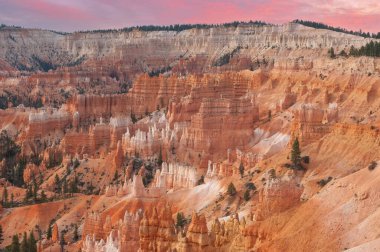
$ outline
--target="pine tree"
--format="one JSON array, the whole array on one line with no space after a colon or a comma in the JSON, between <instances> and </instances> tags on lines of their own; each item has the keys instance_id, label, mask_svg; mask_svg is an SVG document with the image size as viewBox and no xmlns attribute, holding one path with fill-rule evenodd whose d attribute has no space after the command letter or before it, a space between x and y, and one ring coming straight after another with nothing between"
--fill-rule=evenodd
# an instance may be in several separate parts
<instances>
[{"instance_id":1,"label":"pine tree","mask_svg":"<svg viewBox=\"0 0 380 252\"><path fill-rule=\"evenodd\" d=\"M3 191L2 204L5 208L8 204L8 194L7 187L5 186Z\"/></svg>"},{"instance_id":2,"label":"pine tree","mask_svg":"<svg viewBox=\"0 0 380 252\"><path fill-rule=\"evenodd\" d=\"M197 181L197 185L200 185L205 183L204 179L204 175L201 175L200 179Z\"/></svg>"},{"instance_id":3,"label":"pine tree","mask_svg":"<svg viewBox=\"0 0 380 252\"><path fill-rule=\"evenodd\" d=\"M43 182L43 177L42 173L39 173L39 184L40 186Z\"/></svg>"},{"instance_id":4,"label":"pine tree","mask_svg":"<svg viewBox=\"0 0 380 252\"><path fill-rule=\"evenodd\" d=\"M234 196L237 192L235 187L233 183L231 182L228 187L227 193L231 196Z\"/></svg>"},{"instance_id":5,"label":"pine tree","mask_svg":"<svg viewBox=\"0 0 380 252\"><path fill-rule=\"evenodd\" d=\"M28 252L37 252L37 242L34 236L33 231L30 233L28 245Z\"/></svg>"},{"instance_id":6,"label":"pine tree","mask_svg":"<svg viewBox=\"0 0 380 252\"><path fill-rule=\"evenodd\" d=\"M249 201L250 197L250 191L248 190L246 190L244 194L244 199L245 201Z\"/></svg>"},{"instance_id":7,"label":"pine tree","mask_svg":"<svg viewBox=\"0 0 380 252\"><path fill-rule=\"evenodd\" d=\"M244 167L242 162L241 161L239 168L239 172L241 176L242 179L244 175Z\"/></svg>"},{"instance_id":8,"label":"pine tree","mask_svg":"<svg viewBox=\"0 0 380 252\"><path fill-rule=\"evenodd\" d=\"M33 186L33 201L36 202L37 202L38 185L34 177L33 178L33 182L32 180Z\"/></svg>"},{"instance_id":9,"label":"pine tree","mask_svg":"<svg viewBox=\"0 0 380 252\"><path fill-rule=\"evenodd\" d=\"M183 228L186 223L186 220L182 212L178 212L176 217L177 221L176 222L176 226L179 227Z\"/></svg>"},{"instance_id":10,"label":"pine tree","mask_svg":"<svg viewBox=\"0 0 380 252\"><path fill-rule=\"evenodd\" d=\"M78 188L78 179L76 175L76 173L72 182L71 181L70 189L70 193L77 193L79 191Z\"/></svg>"},{"instance_id":11,"label":"pine tree","mask_svg":"<svg viewBox=\"0 0 380 252\"><path fill-rule=\"evenodd\" d=\"M34 196L33 195L32 187L30 184L27 189L26 195L26 199L29 199Z\"/></svg>"},{"instance_id":12,"label":"pine tree","mask_svg":"<svg viewBox=\"0 0 380 252\"><path fill-rule=\"evenodd\" d=\"M295 168L297 169L300 168L301 155L301 151L300 150L298 138L296 138L293 143L291 153L291 160L294 167Z\"/></svg>"},{"instance_id":13,"label":"pine tree","mask_svg":"<svg viewBox=\"0 0 380 252\"><path fill-rule=\"evenodd\" d=\"M0 224L0 243L1 245L4 240L3 233L3 231L2 226Z\"/></svg>"},{"instance_id":14,"label":"pine tree","mask_svg":"<svg viewBox=\"0 0 380 252\"><path fill-rule=\"evenodd\" d=\"M13 235L12 239L11 250L9 251L14 252L20 252L20 245L18 235Z\"/></svg>"},{"instance_id":15,"label":"pine tree","mask_svg":"<svg viewBox=\"0 0 380 252\"><path fill-rule=\"evenodd\" d=\"M160 147L158 158L158 161L157 162L159 166L161 166L163 162L162 152L162 148Z\"/></svg>"},{"instance_id":16,"label":"pine tree","mask_svg":"<svg viewBox=\"0 0 380 252\"><path fill-rule=\"evenodd\" d=\"M46 202L47 201L47 197L43 189L41 192L41 194L40 198L41 202Z\"/></svg>"},{"instance_id":17,"label":"pine tree","mask_svg":"<svg viewBox=\"0 0 380 252\"><path fill-rule=\"evenodd\" d=\"M60 193L61 191L60 180L58 175L56 173L54 181L55 187L55 191L56 193Z\"/></svg>"},{"instance_id":18,"label":"pine tree","mask_svg":"<svg viewBox=\"0 0 380 252\"><path fill-rule=\"evenodd\" d=\"M117 169L114 174L114 176L113 180L116 181L117 181L119 177Z\"/></svg>"},{"instance_id":19,"label":"pine tree","mask_svg":"<svg viewBox=\"0 0 380 252\"><path fill-rule=\"evenodd\" d=\"M64 246L66 243L64 237L64 233L65 232L61 231L60 240L59 245L60 243L61 251L62 252L64 252Z\"/></svg>"},{"instance_id":20,"label":"pine tree","mask_svg":"<svg viewBox=\"0 0 380 252\"><path fill-rule=\"evenodd\" d=\"M46 238L49 240L52 238L52 221L51 221L48 227Z\"/></svg>"},{"instance_id":21,"label":"pine tree","mask_svg":"<svg viewBox=\"0 0 380 252\"><path fill-rule=\"evenodd\" d=\"M63 184L63 192L64 194L68 193L68 188L67 181L68 180L64 179Z\"/></svg>"},{"instance_id":22,"label":"pine tree","mask_svg":"<svg viewBox=\"0 0 380 252\"><path fill-rule=\"evenodd\" d=\"M14 203L14 195L12 191L11 196L10 207L13 207Z\"/></svg>"},{"instance_id":23,"label":"pine tree","mask_svg":"<svg viewBox=\"0 0 380 252\"><path fill-rule=\"evenodd\" d=\"M351 46L349 53L350 56L357 56L358 54L358 53L357 49L353 46Z\"/></svg>"},{"instance_id":24,"label":"pine tree","mask_svg":"<svg viewBox=\"0 0 380 252\"><path fill-rule=\"evenodd\" d=\"M134 124L138 121L136 117L136 116L132 110L130 117L131 116L132 123Z\"/></svg>"},{"instance_id":25,"label":"pine tree","mask_svg":"<svg viewBox=\"0 0 380 252\"><path fill-rule=\"evenodd\" d=\"M28 252L28 246L29 248L27 236L26 232L24 232L23 237L23 239L21 243L20 251L23 252Z\"/></svg>"},{"instance_id":26,"label":"pine tree","mask_svg":"<svg viewBox=\"0 0 380 252\"><path fill-rule=\"evenodd\" d=\"M335 53L333 48L331 47L328 52L330 57L331 58L335 58Z\"/></svg>"},{"instance_id":27,"label":"pine tree","mask_svg":"<svg viewBox=\"0 0 380 252\"><path fill-rule=\"evenodd\" d=\"M78 241L79 240L78 227L76 224L74 227L73 239L74 241Z\"/></svg>"}]
</instances>

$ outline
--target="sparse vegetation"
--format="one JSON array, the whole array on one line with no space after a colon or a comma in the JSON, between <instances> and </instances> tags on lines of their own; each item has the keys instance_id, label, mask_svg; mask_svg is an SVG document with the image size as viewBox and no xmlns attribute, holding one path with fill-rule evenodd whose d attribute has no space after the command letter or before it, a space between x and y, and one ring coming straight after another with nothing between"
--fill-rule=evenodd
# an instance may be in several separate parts
<instances>
[{"instance_id":1,"label":"sparse vegetation","mask_svg":"<svg viewBox=\"0 0 380 252\"><path fill-rule=\"evenodd\" d=\"M301 159L302 162L306 164L309 164L310 162L310 157L308 156L303 156Z\"/></svg>"},{"instance_id":2,"label":"sparse vegetation","mask_svg":"<svg viewBox=\"0 0 380 252\"><path fill-rule=\"evenodd\" d=\"M162 68L152 70L148 72L149 77L156 77L163 73L171 71L172 67L171 66L167 66Z\"/></svg>"},{"instance_id":3,"label":"sparse vegetation","mask_svg":"<svg viewBox=\"0 0 380 252\"><path fill-rule=\"evenodd\" d=\"M0 243L1 245L4 240L4 237L2 225L0 225Z\"/></svg>"},{"instance_id":4,"label":"sparse vegetation","mask_svg":"<svg viewBox=\"0 0 380 252\"><path fill-rule=\"evenodd\" d=\"M351 47L349 52L349 56L359 57L360 56L376 57L380 57L380 42L378 42L370 41L363 46L358 49L352 46Z\"/></svg>"},{"instance_id":5,"label":"sparse vegetation","mask_svg":"<svg viewBox=\"0 0 380 252\"><path fill-rule=\"evenodd\" d=\"M20 152L20 146L16 144L14 140L9 136L6 130L2 130L0 134L0 160L1 162L4 158L5 160L5 165L2 169L1 173L1 177L5 178L11 181L12 181L13 169L12 169L16 161L15 159L16 155Z\"/></svg>"},{"instance_id":6,"label":"sparse vegetation","mask_svg":"<svg viewBox=\"0 0 380 252\"><path fill-rule=\"evenodd\" d=\"M197 185L200 185L205 183L204 179L204 175L203 174L197 182Z\"/></svg>"},{"instance_id":7,"label":"sparse vegetation","mask_svg":"<svg viewBox=\"0 0 380 252\"><path fill-rule=\"evenodd\" d=\"M300 150L298 138L296 138L293 143L292 146L291 152L290 154L291 164L285 164L284 166L287 168L297 170L304 170L304 168L302 165L301 151Z\"/></svg>"},{"instance_id":8,"label":"sparse vegetation","mask_svg":"<svg viewBox=\"0 0 380 252\"><path fill-rule=\"evenodd\" d=\"M10 251L13 252L19 252L20 250L20 244L18 235L16 234L17 235L13 235L12 240L12 242L10 246Z\"/></svg>"},{"instance_id":9,"label":"sparse vegetation","mask_svg":"<svg viewBox=\"0 0 380 252\"><path fill-rule=\"evenodd\" d=\"M228 187L227 192L230 196L232 196L236 195L237 191L233 183L231 182Z\"/></svg>"},{"instance_id":10,"label":"sparse vegetation","mask_svg":"<svg viewBox=\"0 0 380 252\"><path fill-rule=\"evenodd\" d=\"M127 27L120 29L93 30L89 31L79 31L79 33L98 33L121 32L130 32L135 30L147 32L156 31L172 31L179 32L191 29L207 29L219 27L231 28L235 28L241 25L245 25L264 26L269 24L261 21L249 21L247 22L235 21L227 23L219 24L179 24L164 26L147 25L143 26L137 26Z\"/></svg>"},{"instance_id":11,"label":"sparse vegetation","mask_svg":"<svg viewBox=\"0 0 380 252\"><path fill-rule=\"evenodd\" d=\"M49 157L46 163L45 164L47 168L52 168L61 165L63 159L63 155L60 153L56 153L50 152L49 155Z\"/></svg>"},{"instance_id":12,"label":"sparse vegetation","mask_svg":"<svg viewBox=\"0 0 380 252\"><path fill-rule=\"evenodd\" d=\"M162 149L162 147L160 147L160 148L157 161L158 166L160 166L161 167L163 162Z\"/></svg>"},{"instance_id":13,"label":"sparse vegetation","mask_svg":"<svg viewBox=\"0 0 380 252\"><path fill-rule=\"evenodd\" d=\"M299 20L297 19L292 22L295 23L302 24L302 25L318 29L325 29L343 33L350 34L367 38L373 37L371 38L380 38L380 32L376 34L371 34L368 32L356 31L348 30L344 28L330 26L319 22L308 21L304 20Z\"/></svg>"},{"instance_id":14,"label":"sparse vegetation","mask_svg":"<svg viewBox=\"0 0 380 252\"><path fill-rule=\"evenodd\" d=\"M176 226L180 228L184 228L184 227L186 224L186 219L183 214L182 212L178 212L176 218Z\"/></svg>"},{"instance_id":15,"label":"sparse vegetation","mask_svg":"<svg viewBox=\"0 0 380 252\"><path fill-rule=\"evenodd\" d=\"M234 55L240 51L241 47L239 46L235 48L232 51L227 53L223 55L219 58L213 63L213 66L222 66L228 64Z\"/></svg>"},{"instance_id":16,"label":"sparse vegetation","mask_svg":"<svg viewBox=\"0 0 380 252\"><path fill-rule=\"evenodd\" d=\"M254 183L250 182L249 182L245 184L246 189L249 190L255 191L257 189Z\"/></svg>"},{"instance_id":17,"label":"sparse vegetation","mask_svg":"<svg viewBox=\"0 0 380 252\"><path fill-rule=\"evenodd\" d=\"M134 124L138 121L138 120L136 116L132 111L130 115L133 125Z\"/></svg>"},{"instance_id":18,"label":"sparse vegetation","mask_svg":"<svg viewBox=\"0 0 380 252\"><path fill-rule=\"evenodd\" d=\"M59 245L60 243L61 251L64 251L64 247L66 244L66 242L64 238L64 231L61 231Z\"/></svg>"},{"instance_id":19,"label":"sparse vegetation","mask_svg":"<svg viewBox=\"0 0 380 252\"><path fill-rule=\"evenodd\" d=\"M246 190L243 196L245 201L249 201L250 199L250 190Z\"/></svg>"},{"instance_id":20,"label":"sparse vegetation","mask_svg":"<svg viewBox=\"0 0 380 252\"><path fill-rule=\"evenodd\" d=\"M372 171L373 170L377 167L377 162L376 161L372 161L368 166L368 170Z\"/></svg>"},{"instance_id":21,"label":"sparse vegetation","mask_svg":"<svg viewBox=\"0 0 380 252\"><path fill-rule=\"evenodd\" d=\"M244 166L242 162L241 162L239 166L239 172L242 179L244 175Z\"/></svg>"},{"instance_id":22,"label":"sparse vegetation","mask_svg":"<svg viewBox=\"0 0 380 252\"><path fill-rule=\"evenodd\" d=\"M333 59L336 57L335 53L333 48L331 47L328 51L329 57Z\"/></svg>"},{"instance_id":23,"label":"sparse vegetation","mask_svg":"<svg viewBox=\"0 0 380 252\"><path fill-rule=\"evenodd\" d=\"M52 227L54 220L51 220L47 230L46 238L49 240L52 238Z\"/></svg>"},{"instance_id":24,"label":"sparse vegetation","mask_svg":"<svg viewBox=\"0 0 380 252\"><path fill-rule=\"evenodd\" d=\"M332 180L332 178L330 175L328 178L322 179L317 182L318 185L322 187L323 187L327 184Z\"/></svg>"},{"instance_id":25,"label":"sparse vegetation","mask_svg":"<svg viewBox=\"0 0 380 252\"><path fill-rule=\"evenodd\" d=\"M73 235L73 239L74 241L78 241L79 239L78 227L75 223Z\"/></svg>"}]
</instances>

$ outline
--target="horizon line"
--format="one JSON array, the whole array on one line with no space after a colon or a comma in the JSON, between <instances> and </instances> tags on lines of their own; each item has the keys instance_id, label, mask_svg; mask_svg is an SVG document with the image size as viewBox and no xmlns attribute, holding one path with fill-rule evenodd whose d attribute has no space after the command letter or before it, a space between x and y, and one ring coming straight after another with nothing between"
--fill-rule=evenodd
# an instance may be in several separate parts
<instances>
[{"instance_id":1,"label":"horizon line","mask_svg":"<svg viewBox=\"0 0 380 252\"><path fill-rule=\"evenodd\" d=\"M238 25L246 24L255 23L261 22L263 26L279 26L291 23L297 23L297 21L301 21L312 22L322 24L334 28L338 29L342 29L349 32L360 33L358 32L365 33L376 34L380 33L380 30L378 33L370 32L366 32L361 29L355 30L349 29L345 27L329 25L329 24L318 21L298 19L294 19L283 23L272 23L261 20L251 20L247 21L239 20L235 20L227 22L219 23L191 23L193 22L185 23L176 23L159 25L151 24L125 26L118 28L117 27L111 28L98 28L83 30L66 31L62 30L55 29L51 29L40 27L26 27L18 25L11 25L3 23L0 23L0 30L4 28L15 28L19 29L40 30L47 31L65 34L84 33L88 32L105 31L121 31L125 29L131 29L135 28L137 29L143 27L169 27L178 25L181 26L187 25L198 26L196 25L204 26L220 26L232 24L239 23ZM307 25L298 23L299 24L308 27ZM211 27L204 27L209 28Z\"/></svg>"}]
</instances>

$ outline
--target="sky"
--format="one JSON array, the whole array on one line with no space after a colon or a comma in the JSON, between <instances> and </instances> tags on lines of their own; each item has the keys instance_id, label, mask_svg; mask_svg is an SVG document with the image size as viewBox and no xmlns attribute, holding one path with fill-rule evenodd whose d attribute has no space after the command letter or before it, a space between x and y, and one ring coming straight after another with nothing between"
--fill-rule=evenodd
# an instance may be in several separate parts
<instances>
[{"instance_id":1,"label":"sky","mask_svg":"<svg viewBox=\"0 0 380 252\"><path fill-rule=\"evenodd\" d=\"M300 19L321 22L329 25L342 27L351 30L362 30L366 32L380 32L380 0L222 0L218 1L214 0L0 0L0 23L31 28L41 28L68 32L80 30L105 29L111 29L139 25L161 25L191 23L221 23L233 21L241 21L258 20L276 24L282 24L296 19Z\"/></svg>"}]
</instances>

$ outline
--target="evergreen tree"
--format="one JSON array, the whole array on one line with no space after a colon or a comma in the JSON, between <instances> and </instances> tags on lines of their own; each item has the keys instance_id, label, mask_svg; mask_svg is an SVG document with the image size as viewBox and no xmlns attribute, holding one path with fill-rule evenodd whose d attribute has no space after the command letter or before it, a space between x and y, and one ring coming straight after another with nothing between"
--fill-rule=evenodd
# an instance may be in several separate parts
<instances>
[{"instance_id":1,"label":"evergreen tree","mask_svg":"<svg viewBox=\"0 0 380 252\"><path fill-rule=\"evenodd\" d=\"M237 192L235 187L233 183L231 182L228 187L227 193L231 196L234 196Z\"/></svg>"},{"instance_id":2,"label":"evergreen tree","mask_svg":"<svg viewBox=\"0 0 380 252\"><path fill-rule=\"evenodd\" d=\"M59 245L60 243L61 251L62 252L64 252L64 246L66 243L64 237L64 233L65 232L61 231L60 240Z\"/></svg>"},{"instance_id":3,"label":"evergreen tree","mask_svg":"<svg viewBox=\"0 0 380 252\"><path fill-rule=\"evenodd\" d=\"M30 233L28 245L28 252L37 252L37 242L34 236L33 231Z\"/></svg>"},{"instance_id":4,"label":"evergreen tree","mask_svg":"<svg viewBox=\"0 0 380 252\"><path fill-rule=\"evenodd\" d=\"M36 202L37 202L38 185L36 181L34 175L33 177L33 182L32 180L33 188L33 201Z\"/></svg>"},{"instance_id":5,"label":"evergreen tree","mask_svg":"<svg viewBox=\"0 0 380 252\"><path fill-rule=\"evenodd\" d=\"M20 151L21 147L16 144L7 132L6 130L2 130L0 134L0 162L4 160L6 165L2 166L0 177L2 177L12 182L14 182L15 174L14 167L15 169L16 161L16 156Z\"/></svg>"},{"instance_id":6,"label":"evergreen tree","mask_svg":"<svg viewBox=\"0 0 380 252\"><path fill-rule=\"evenodd\" d=\"M20 245L18 235L13 235L12 239L12 243L10 247L11 248L10 251L13 252L20 252Z\"/></svg>"},{"instance_id":7,"label":"evergreen tree","mask_svg":"<svg viewBox=\"0 0 380 252\"><path fill-rule=\"evenodd\" d=\"M119 177L117 169L114 174L114 176L113 180L116 181L117 181Z\"/></svg>"},{"instance_id":8,"label":"evergreen tree","mask_svg":"<svg viewBox=\"0 0 380 252\"><path fill-rule=\"evenodd\" d=\"M7 186L4 186L2 201L2 204L5 208L8 204L8 195Z\"/></svg>"},{"instance_id":9,"label":"evergreen tree","mask_svg":"<svg viewBox=\"0 0 380 252\"><path fill-rule=\"evenodd\" d=\"M250 197L250 191L248 190L246 190L244 194L244 196L243 196L245 201L249 201Z\"/></svg>"},{"instance_id":10,"label":"evergreen tree","mask_svg":"<svg viewBox=\"0 0 380 252\"><path fill-rule=\"evenodd\" d=\"M349 53L350 56L357 56L358 54L358 53L357 49L353 46L351 46Z\"/></svg>"},{"instance_id":11,"label":"evergreen tree","mask_svg":"<svg viewBox=\"0 0 380 252\"><path fill-rule=\"evenodd\" d=\"M272 118L272 114L271 110L268 110L268 120L270 121Z\"/></svg>"},{"instance_id":12,"label":"evergreen tree","mask_svg":"<svg viewBox=\"0 0 380 252\"><path fill-rule=\"evenodd\" d=\"M135 114L134 114L132 111L130 116L131 116L132 123L134 124L138 121Z\"/></svg>"},{"instance_id":13,"label":"evergreen tree","mask_svg":"<svg viewBox=\"0 0 380 252\"><path fill-rule=\"evenodd\" d=\"M39 174L39 184L40 186L43 182L43 176L41 172Z\"/></svg>"},{"instance_id":14,"label":"evergreen tree","mask_svg":"<svg viewBox=\"0 0 380 252\"><path fill-rule=\"evenodd\" d=\"M70 189L70 193L77 193L79 191L78 186L78 179L76 175L76 173L72 182L71 181Z\"/></svg>"},{"instance_id":15,"label":"evergreen tree","mask_svg":"<svg viewBox=\"0 0 380 252\"><path fill-rule=\"evenodd\" d=\"M178 212L176 217L177 221L176 222L176 226L179 227L183 228L185 226L186 222L186 220L182 212Z\"/></svg>"},{"instance_id":16,"label":"evergreen tree","mask_svg":"<svg viewBox=\"0 0 380 252\"><path fill-rule=\"evenodd\" d=\"M159 166L161 166L163 162L162 152L162 148L160 147L158 158L158 161L157 162Z\"/></svg>"},{"instance_id":17,"label":"evergreen tree","mask_svg":"<svg viewBox=\"0 0 380 252\"><path fill-rule=\"evenodd\" d=\"M27 236L26 232L24 232L23 237L23 239L21 243L20 251L23 252L28 252L28 246L29 248Z\"/></svg>"},{"instance_id":18,"label":"evergreen tree","mask_svg":"<svg viewBox=\"0 0 380 252\"><path fill-rule=\"evenodd\" d=\"M239 172L241 176L242 179L244 175L244 167L242 162L240 162L239 171Z\"/></svg>"},{"instance_id":19,"label":"evergreen tree","mask_svg":"<svg viewBox=\"0 0 380 252\"><path fill-rule=\"evenodd\" d=\"M79 240L78 227L76 224L74 227L73 239L74 241L78 241Z\"/></svg>"},{"instance_id":20,"label":"evergreen tree","mask_svg":"<svg viewBox=\"0 0 380 252\"><path fill-rule=\"evenodd\" d=\"M246 189L248 190L252 190L252 191L256 190L256 187L254 183L250 182L249 182L245 184Z\"/></svg>"},{"instance_id":21,"label":"evergreen tree","mask_svg":"<svg viewBox=\"0 0 380 252\"><path fill-rule=\"evenodd\" d=\"M328 52L330 57L331 58L335 58L335 53L333 48L331 47Z\"/></svg>"},{"instance_id":22,"label":"evergreen tree","mask_svg":"<svg viewBox=\"0 0 380 252\"><path fill-rule=\"evenodd\" d=\"M351 46L349 54L351 56L361 56L376 57L380 57L380 42L378 42L370 41L370 42L363 46L358 49L352 46Z\"/></svg>"},{"instance_id":23,"label":"evergreen tree","mask_svg":"<svg viewBox=\"0 0 380 252\"><path fill-rule=\"evenodd\" d=\"M14 203L14 195L12 191L11 196L10 207L13 207Z\"/></svg>"},{"instance_id":24,"label":"evergreen tree","mask_svg":"<svg viewBox=\"0 0 380 252\"><path fill-rule=\"evenodd\" d=\"M52 237L52 221L51 221L48 227L47 234L46 233L46 237L49 241Z\"/></svg>"},{"instance_id":25,"label":"evergreen tree","mask_svg":"<svg viewBox=\"0 0 380 252\"><path fill-rule=\"evenodd\" d=\"M3 234L4 236L2 227L0 224L0 244L2 244L2 243L4 240Z\"/></svg>"},{"instance_id":26,"label":"evergreen tree","mask_svg":"<svg viewBox=\"0 0 380 252\"><path fill-rule=\"evenodd\" d=\"M55 177L54 181L55 187L55 192L57 193L61 193L61 189L59 176L56 174Z\"/></svg>"},{"instance_id":27,"label":"evergreen tree","mask_svg":"<svg viewBox=\"0 0 380 252\"><path fill-rule=\"evenodd\" d=\"M301 152L300 150L298 138L296 138L293 143L291 153L291 160L294 167L295 168L300 168L301 156Z\"/></svg>"},{"instance_id":28,"label":"evergreen tree","mask_svg":"<svg viewBox=\"0 0 380 252\"><path fill-rule=\"evenodd\" d=\"M26 196L27 201L29 199L32 197L33 197L32 185L29 185L27 189Z\"/></svg>"},{"instance_id":29,"label":"evergreen tree","mask_svg":"<svg viewBox=\"0 0 380 252\"><path fill-rule=\"evenodd\" d=\"M24 185L23 174L24 170L26 166L27 161L26 158L22 157L18 162L15 168L15 174L14 181L13 181L16 186L22 186Z\"/></svg>"},{"instance_id":30,"label":"evergreen tree","mask_svg":"<svg viewBox=\"0 0 380 252\"><path fill-rule=\"evenodd\" d=\"M205 183L204 179L204 175L201 175L201 178L197 181L197 185L200 185Z\"/></svg>"},{"instance_id":31,"label":"evergreen tree","mask_svg":"<svg viewBox=\"0 0 380 252\"><path fill-rule=\"evenodd\" d=\"M347 53L343 50L340 50L342 51L338 54L343 57L347 57Z\"/></svg>"},{"instance_id":32,"label":"evergreen tree","mask_svg":"<svg viewBox=\"0 0 380 252\"><path fill-rule=\"evenodd\" d=\"M78 159L76 158L74 161L73 165L74 169L78 167L79 167L80 163Z\"/></svg>"},{"instance_id":33,"label":"evergreen tree","mask_svg":"<svg viewBox=\"0 0 380 252\"><path fill-rule=\"evenodd\" d=\"M47 197L43 189L41 192L41 194L40 198L41 202L46 202L47 201Z\"/></svg>"},{"instance_id":34,"label":"evergreen tree","mask_svg":"<svg viewBox=\"0 0 380 252\"><path fill-rule=\"evenodd\" d=\"M68 188L67 181L68 180L64 179L63 184L63 192L64 194L68 193Z\"/></svg>"}]
</instances>

